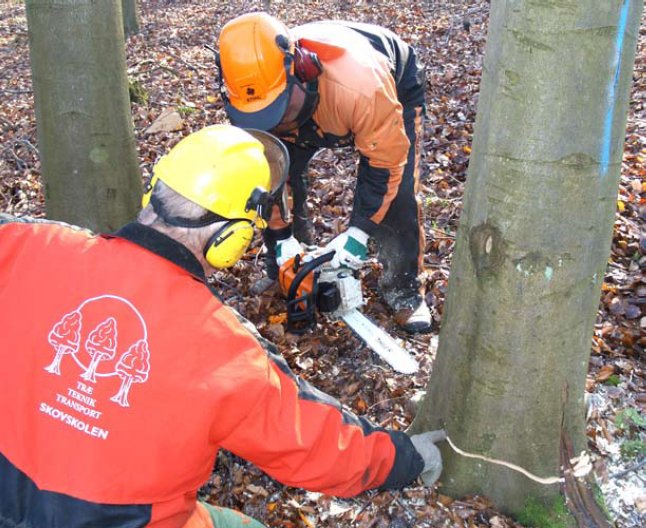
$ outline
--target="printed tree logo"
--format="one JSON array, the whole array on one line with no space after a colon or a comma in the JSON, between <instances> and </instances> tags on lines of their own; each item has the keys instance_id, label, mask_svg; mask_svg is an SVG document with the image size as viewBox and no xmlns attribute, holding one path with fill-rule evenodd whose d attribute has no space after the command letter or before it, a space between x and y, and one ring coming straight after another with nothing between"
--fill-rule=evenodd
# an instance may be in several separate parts
<instances>
[{"instance_id":1,"label":"printed tree logo","mask_svg":"<svg viewBox=\"0 0 646 528\"><path fill-rule=\"evenodd\" d=\"M92 359L90 364L87 369L80 377L92 382L96 382L95 375L98 364L102 361L114 358L117 345L117 332L116 321L113 317L109 317L95 328L89 335L85 343L86 350Z\"/></svg>"},{"instance_id":2,"label":"printed tree logo","mask_svg":"<svg viewBox=\"0 0 646 528\"><path fill-rule=\"evenodd\" d=\"M148 344L145 340L139 340L128 349L122 356L116 366L116 372L122 380L118 393L113 396L110 399L124 407L129 407L128 394L130 387L132 383L142 383L147 381L150 368Z\"/></svg>"},{"instance_id":3,"label":"printed tree logo","mask_svg":"<svg viewBox=\"0 0 646 528\"><path fill-rule=\"evenodd\" d=\"M52 363L45 368L46 371L60 376L60 365L62 358L65 354L73 354L78 351L80 339L80 333L82 317L80 311L74 311L67 314L53 327L48 336L48 342L53 346L56 351L56 355Z\"/></svg>"}]
</instances>

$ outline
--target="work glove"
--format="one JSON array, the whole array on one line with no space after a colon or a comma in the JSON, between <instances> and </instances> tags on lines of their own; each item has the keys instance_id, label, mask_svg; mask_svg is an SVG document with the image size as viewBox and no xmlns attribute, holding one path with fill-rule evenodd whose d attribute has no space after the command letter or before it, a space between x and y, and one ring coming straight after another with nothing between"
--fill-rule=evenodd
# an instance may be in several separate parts
<instances>
[{"instance_id":1,"label":"work glove","mask_svg":"<svg viewBox=\"0 0 646 528\"><path fill-rule=\"evenodd\" d=\"M411 436L410 439L415 448L422 457L424 461L424 468L420 476L426 486L432 486L439 477L442 471L442 462L440 450L436 447L435 443L446 439L446 434L444 430L435 430Z\"/></svg>"},{"instance_id":2,"label":"work glove","mask_svg":"<svg viewBox=\"0 0 646 528\"><path fill-rule=\"evenodd\" d=\"M292 234L287 238L276 241L276 262L279 267L293 257L303 252L303 248L297 239Z\"/></svg>"},{"instance_id":3,"label":"work glove","mask_svg":"<svg viewBox=\"0 0 646 528\"><path fill-rule=\"evenodd\" d=\"M335 250L335 254L330 263L332 268L338 268L344 266L354 269L359 269L365 262L367 258L367 244L369 235L357 227L351 226L350 228L333 239L325 248L325 252L331 250Z\"/></svg>"}]
</instances>

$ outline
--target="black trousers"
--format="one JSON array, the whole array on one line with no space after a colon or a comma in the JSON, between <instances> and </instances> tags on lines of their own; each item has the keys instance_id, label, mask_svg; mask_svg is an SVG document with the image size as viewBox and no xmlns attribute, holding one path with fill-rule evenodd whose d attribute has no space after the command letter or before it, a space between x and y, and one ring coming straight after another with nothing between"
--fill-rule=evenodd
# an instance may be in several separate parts
<instances>
[{"instance_id":1,"label":"black trousers","mask_svg":"<svg viewBox=\"0 0 646 528\"><path fill-rule=\"evenodd\" d=\"M424 224L422 206L417 198L423 129L423 106L410 106L404 108L404 119L407 135L411 144L399 189L384 218L374 234L379 260L383 267L383 273L379 284L384 300L395 311L408 308L415 309L421 302L424 296L423 271L423 256L425 245ZM360 172L368 160L361 159L359 168Z\"/></svg>"}]
</instances>

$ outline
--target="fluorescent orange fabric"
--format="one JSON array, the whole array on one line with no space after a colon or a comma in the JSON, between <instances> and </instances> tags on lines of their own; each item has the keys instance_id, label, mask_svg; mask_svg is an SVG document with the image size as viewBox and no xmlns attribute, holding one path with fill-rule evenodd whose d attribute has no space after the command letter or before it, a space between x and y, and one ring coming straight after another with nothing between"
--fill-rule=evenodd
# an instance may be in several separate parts
<instances>
[{"instance_id":1,"label":"fluorescent orange fabric","mask_svg":"<svg viewBox=\"0 0 646 528\"><path fill-rule=\"evenodd\" d=\"M42 490L49 490L94 503L152 505L150 525L159 528L198 527L203 520L203 512L195 510L196 490L208 479L219 446L226 448L252 462L283 483L347 497L381 485L391 476L395 457L419 456L396 446L388 432L365 423L341 409L339 403L294 377L281 359L265 349L244 320L214 297L201 281L168 260L126 239L97 236L53 224L9 224L0 226L0 351L2 362L0 401L0 452ZM419 463L416 459L409 480L417 476Z\"/></svg>"},{"instance_id":2,"label":"fluorescent orange fabric","mask_svg":"<svg viewBox=\"0 0 646 528\"><path fill-rule=\"evenodd\" d=\"M387 58L374 50L367 39L351 29L334 23L314 23L293 28L293 36L309 49L322 53L323 71L318 80L319 103L312 117L322 131L341 137L353 134L354 144L362 155L366 157L373 168L389 170L387 189L380 209L369 219L377 224L381 222L397 192L407 160L410 143L405 131L402 112L402 106L397 97L397 88ZM338 49L343 49L346 53L339 53Z\"/></svg>"}]
</instances>

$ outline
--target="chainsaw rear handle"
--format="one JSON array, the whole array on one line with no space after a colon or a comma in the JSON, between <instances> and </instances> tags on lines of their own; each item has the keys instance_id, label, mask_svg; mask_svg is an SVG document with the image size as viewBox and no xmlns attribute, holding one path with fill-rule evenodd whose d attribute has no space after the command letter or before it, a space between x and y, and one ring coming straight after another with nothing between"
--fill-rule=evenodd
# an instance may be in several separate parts
<instances>
[{"instance_id":1,"label":"chainsaw rear handle","mask_svg":"<svg viewBox=\"0 0 646 528\"><path fill-rule=\"evenodd\" d=\"M315 325L316 321L316 300L318 292L318 288L317 279L313 280L312 290L308 295L307 293L301 297L297 298L297 294L300 286L304 279L311 273L317 273L317 268L333 259L335 251L333 250L329 252L302 263L298 255L294 261L294 268L299 267L289 287L287 294L287 323L288 331L293 333L300 334L305 332Z\"/></svg>"},{"instance_id":2,"label":"chainsaw rear handle","mask_svg":"<svg viewBox=\"0 0 646 528\"><path fill-rule=\"evenodd\" d=\"M294 261L295 266L298 264L299 268L289 288L287 296L288 301L294 298L302 282L309 273L315 270L323 264L332 260L336 251L333 250L328 253L321 255L303 263L298 259Z\"/></svg>"}]
</instances>

